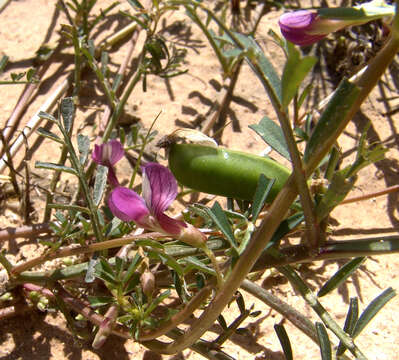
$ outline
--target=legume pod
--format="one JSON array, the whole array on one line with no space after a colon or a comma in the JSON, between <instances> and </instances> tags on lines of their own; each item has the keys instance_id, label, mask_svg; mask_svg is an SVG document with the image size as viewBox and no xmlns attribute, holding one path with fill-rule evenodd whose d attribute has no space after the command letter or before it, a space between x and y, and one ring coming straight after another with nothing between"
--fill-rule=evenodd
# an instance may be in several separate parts
<instances>
[{"instance_id":1,"label":"legume pod","mask_svg":"<svg viewBox=\"0 0 399 360\"><path fill-rule=\"evenodd\" d=\"M271 159L243 152L230 150L220 147L214 147L189 143L173 143L168 145L169 151L169 167L176 178L181 184L198 191L222 196L251 201L254 196L260 175L263 174L270 179L276 179L266 201L271 202L282 188L291 173L289 169L275 161Z\"/></svg>"}]
</instances>

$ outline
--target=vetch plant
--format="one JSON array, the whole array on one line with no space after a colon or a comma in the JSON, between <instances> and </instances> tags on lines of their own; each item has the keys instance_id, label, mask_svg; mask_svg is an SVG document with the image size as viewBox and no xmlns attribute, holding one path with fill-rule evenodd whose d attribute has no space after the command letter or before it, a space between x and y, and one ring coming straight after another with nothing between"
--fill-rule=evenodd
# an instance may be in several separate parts
<instances>
[{"instance_id":1,"label":"vetch plant","mask_svg":"<svg viewBox=\"0 0 399 360\"><path fill-rule=\"evenodd\" d=\"M59 114L40 113L40 118L54 124L54 128L42 128L37 132L62 148L57 162L36 162L37 171L54 171L54 178L49 186L45 212L52 222L0 234L3 240L26 234L47 234L49 238L41 241L44 252L15 264L6 251L0 253L0 319L37 308L41 311L57 310L62 312L76 338L89 340L96 350L115 336L136 341L161 354L175 354L189 347L209 359L231 359L221 346L234 333L245 334L244 321L261 313L247 304L240 289L251 293L290 322L318 345L322 359L341 358L365 359L366 355L357 338L370 321L396 294L390 286L373 299L362 313L356 297L351 299L344 325L339 323L335 309L327 311L324 298L340 286L373 256L399 252L398 236L378 234L374 237L338 240L330 229L330 214L354 188L359 170L384 158L384 146L367 141L367 126L357 140L353 161L343 166L336 142L399 50L399 19L393 6L375 1L350 8L303 10L281 16L280 25L288 42L274 34L274 39L281 47L286 61L279 73L255 39L256 26L245 34L230 26L204 2L185 0L153 1L150 8L136 0L129 1L134 13L123 13L132 22L124 36L134 30L133 43L142 29L146 36L130 78L122 85L123 70L111 79L111 54L96 46L91 36L100 16L90 23L88 12L96 2L73 1L66 4L81 18L73 20L68 9L64 10L70 24L62 29L74 48L73 96L60 100ZM180 67L186 53L169 46L168 32L159 30L164 17L181 8L185 10L189 18L203 33L219 60L222 74L231 78L230 97L239 78L237 69L247 63L262 85L279 123L266 116L250 126L265 143L291 163L287 168L271 158L218 147L213 139L193 130L178 130L161 141L168 149L169 168L158 163L159 157L148 145L153 139L153 127L138 130L142 124L127 125L119 122L129 98L141 80L145 91L153 76L168 78L182 73ZM393 27L387 42L356 81L343 80L318 117L303 105L312 90L302 83L318 60L315 56L302 54L291 42L308 45L345 26L365 23L383 17ZM107 102L94 149L90 158L91 139L74 126L79 84L86 64L96 77ZM314 323L302 312L249 279L251 274L272 268L285 277L319 319ZM293 264L351 258L314 293ZM70 197L54 196L60 176L65 173L75 179L76 192ZM125 155L133 167L129 187L122 187L116 175L117 163ZM286 358L292 358L296 349L283 325L278 323L275 328ZM220 196L195 203L184 195L199 191ZM216 324L220 325L220 334L213 340L204 341L201 337ZM170 207L177 198L186 208L174 219ZM223 313L228 306L238 308L237 316L229 323ZM284 241L294 233L299 234L300 242ZM240 16L240 2L234 2L234 16ZM62 260L44 268L43 264L56 259ZM268 8L264 3L258 23ZM208 134L214 126L205 126Z\"/></svg>"}]
</instances>

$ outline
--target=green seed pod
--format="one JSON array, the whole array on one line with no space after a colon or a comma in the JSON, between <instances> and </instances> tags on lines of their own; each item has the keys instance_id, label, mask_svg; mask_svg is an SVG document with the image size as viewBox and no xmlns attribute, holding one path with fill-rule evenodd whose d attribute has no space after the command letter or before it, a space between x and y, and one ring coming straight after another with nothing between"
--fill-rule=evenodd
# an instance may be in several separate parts
<instances>
[{"instance_id":1,"label":"green seed pod","mask_svg":"<svg viewBox=\"0 0 399 360\"><path fill-rule=\"evenodd\" d=\"M171 141L167 144L168 150L168 157L170 169L178 181L183 185L198 191L233 198L252 201L254 196L260 175L263 174L270 179L276 179L266 201L271 202L282 188L291 173L289 169L275 161L271 159L242 152L229 150L224 148L193 144L178 144Z\"/></svg>"}]
</instances>

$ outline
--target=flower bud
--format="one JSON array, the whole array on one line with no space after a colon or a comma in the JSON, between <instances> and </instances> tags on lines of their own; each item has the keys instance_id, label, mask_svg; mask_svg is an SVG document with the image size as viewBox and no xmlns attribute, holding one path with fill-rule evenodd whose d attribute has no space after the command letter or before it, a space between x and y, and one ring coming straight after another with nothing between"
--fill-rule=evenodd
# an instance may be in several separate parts
<instances>
[{"instance_id":1,"label":"flower bud","mask_svg":"<svg viewBox=\"0 0 399 360\"><path fill-rule=\"evenodd\" d=\"M176 238L179 240L187 244L197 248L203 248L206 244L206 240L207 240L206 236L195 227L189 224L186 224L186 227L182 228L180 235Z\"/></svg>"},{"instance_id":2,"label":"flower bud","mask_svg":"<svg viewBox=\"0 0 399 360\"><path fill-rule=\"evenodd\" d=\"M149 270L145 270L143 274L142 274L140 278L140 282L142 287L143 292L147 297L151 297L154 291L155 287L155 278L154 274L150 271Z\"/></svg>"},{"instance_id":3,"label":"flower bud","mask_svg":"<svg viewBox=\"0 0 399 360\"><path fill-rule=\"evenodd\" d=\"M368 21L366 20L353 20L331 19L320 16L317 11L303 10L286 13L281 16L279 20L279 24L282 34L288 41L301 46L306 46L317 42L322 39L330 33L340 30L347 26L361 24Z\"/></svg>"}]
</instances>

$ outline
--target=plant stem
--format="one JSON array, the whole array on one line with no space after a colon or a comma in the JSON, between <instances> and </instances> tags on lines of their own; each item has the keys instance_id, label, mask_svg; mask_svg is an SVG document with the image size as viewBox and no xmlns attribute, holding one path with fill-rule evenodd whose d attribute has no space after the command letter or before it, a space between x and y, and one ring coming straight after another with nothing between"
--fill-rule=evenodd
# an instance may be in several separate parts
<instances>
[{"instance_id":1,"label":"plant stem","mask_svg":"<svg viewBox=\"0 0 399 360\"><path fill-rule=\"evenodd\" d=\"M63 257L94 252L122 246L130 243L138 239L153 239L164 238L168 237L161 233L154 232L152 233L148 233L131 236L110 240L95 243L87 245L72 245L68 247L60 249L55 251L32 259L13 268L12 273L14 276L33 267L37 266L47 261Z\"/></svg>"},{"instance_id":2,"label":"plant stem","mask_svg":"<svg viewBox=\"0 0 399 360\"><path fill-rule=\"evenodd\" d=\"M369 199L381 196L399 191L399 185L393 185L383 190L359 196L346 199L342 201L339 205L341 205L355 202L359 201L363 201Z\"/></svg>"},{"instance_id":3,"label":"plant stem","mask_svg":"<svg viewBox=\"0 0 399 360\"><path fill-rule=\"evenodd\" d=\"M36 224L29 226L25 226L14 228L8 227L0 231L0 242L3 241L17 238L21 237L30 237L41 234L46 233L51 233L52 229L49 227L49 223L39 223L41 224Z\"/></svg>"}]
</instances>

